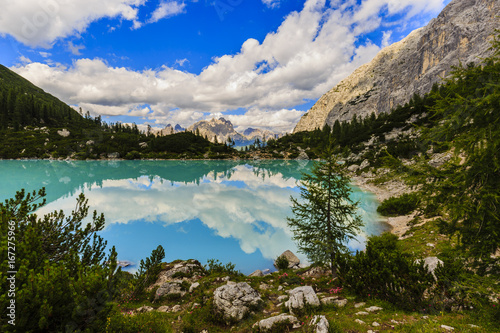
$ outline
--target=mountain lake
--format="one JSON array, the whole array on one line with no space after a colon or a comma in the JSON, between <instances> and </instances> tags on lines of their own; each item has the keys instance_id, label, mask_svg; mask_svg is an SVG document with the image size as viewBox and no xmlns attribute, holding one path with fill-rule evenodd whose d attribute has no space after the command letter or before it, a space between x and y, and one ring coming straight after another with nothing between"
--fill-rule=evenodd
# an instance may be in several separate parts
<instances>
[{"instance_id":1,"label":"mountain lake","mask_svg":"<svg viewBox=\"0 0 500 333\"><path fill-rule=\"evenodd\" d=\"M231 262L243 273L248 274L257 269L274 271L273 260L288 248L304 262L307 258L298 252L285 218L292 215L290 196L299 197L298 183L302 172L308 172L313 164L309 161L279 160L245 161L60 161L38 160L2 160L0 164L0 201L13 197L16 191L23 188L29 192L45 187L47 204L36 212L39 216L55 210L63 210L68 216L74 208L78 195L83 192L89 201L89 222L94 210L105 215L106 226L100 233L108 243L108 247L115 245L119 260L131 263L126 269L132 272L138 269L139 261L149 256L159 244L165 249L165 260L169 262L178 259L196 259L205 265L208 259L217 259L224 264ZM366 225L355 241L350 242L349 247L353 250L362 250L367 235L379 234L390 228L376 212L378 203L374 195L353 186L352 198L360 202L359 213Z\"/></svg>"}]
</instances>

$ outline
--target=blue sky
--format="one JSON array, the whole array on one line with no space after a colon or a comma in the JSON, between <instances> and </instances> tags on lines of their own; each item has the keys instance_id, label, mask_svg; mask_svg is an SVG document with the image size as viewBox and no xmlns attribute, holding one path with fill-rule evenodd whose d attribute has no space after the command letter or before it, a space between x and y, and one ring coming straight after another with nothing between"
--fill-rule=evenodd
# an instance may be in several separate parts
<instances>
[{"instance_id":1,"label":"blue sky","mask_svg":"<svg viewBox=\"0 0 500 333\"><path fill-rule=\"evenodd\" d=\"M449 0L232 0L26 0L20 1L0 0L0 62L72 106L101 115L108 121L134 122L159 128L171 123L186 127L199 120L222 116L231 121L240 132L248 127L266 128L278 131L290 131L304 112L323 94L361 65L371 60L382 47L400 40L414 29L425 25L442 10Z\"/></svg>"}]
</instances>

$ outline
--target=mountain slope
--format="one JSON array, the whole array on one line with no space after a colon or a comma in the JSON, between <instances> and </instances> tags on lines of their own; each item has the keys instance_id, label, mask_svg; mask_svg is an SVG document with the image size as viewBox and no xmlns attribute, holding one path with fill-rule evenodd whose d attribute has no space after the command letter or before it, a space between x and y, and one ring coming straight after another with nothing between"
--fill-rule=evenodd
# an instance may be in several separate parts
<instances>
[{"instance_id":1,"label":"mountain slope","mask_svg":"<svg viewBox=\"0 0 500 333\"><path fill-rule=\"evenodd\" d=\"M377 114L390 111L394 106L406 104L415 93L421 95L429 92L433 84L441 82L443 77L449 73L452 67L460 63L479 62L479 58L489 55L490 41L496 28L500 26L499 22L500 2L496 0L452 0L442 12L425 27L414 31L404 39L383 49L371 62L360 67L319 99L313 107L302 117L293 132L308 131L323 127L326 123L333 127L335 121L351 120L354 116L365 117L373 113Z\"/></svg>"},{"instance_id":2,"label":"mountain slope","mask_svg":"<svg viewBox=\"0 0 500 333\"><path fill-rule=\"evenodd\" d=\"M4 66L0 65L0 124L1 128L13 127L17 128L21 126L57 123L61 127L69 124L73 124L78 120L83 118L80 114L64 103L55 97L43 91L43 90Z\"/></svg>"}]
</instances>

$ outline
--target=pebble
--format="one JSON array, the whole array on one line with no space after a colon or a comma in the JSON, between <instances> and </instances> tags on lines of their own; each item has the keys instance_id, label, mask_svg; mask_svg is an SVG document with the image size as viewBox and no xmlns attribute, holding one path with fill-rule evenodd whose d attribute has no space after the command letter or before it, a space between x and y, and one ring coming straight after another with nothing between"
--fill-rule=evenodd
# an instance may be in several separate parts
<instances>
[{"instance_id":1,"label":"pebble","mask_svg":"<svg viewBox=\"0 0 500 333\"><path fill-rule=\"evenodd\" d=\"M364 325L365 323L365 322L359 319L355 319L355 322L359 324Z\"/></svg>"},{"instance_id":2,"label":"pebble","mask_svg":"<svg viewBox=\"0 0 500 333\"><path fill-rule=\"evenodd\" d=\"M370 312L374 312L378 311L383 310L383 308L376 306L372 306L368 308L365 308L365 311Z\"/></svg>"},{"instance_id":3,"label":"pebble","mask_svg":"<svg viewBox=\"0 0 500 333\"><path fill-rule=\"evenodd\" d=\"M443 329L445 329L447 331L453 331L454 329L453 327L445 325L443 325L439 326Z\"/></svg>"},{"instance_id":4,"label":"pebble","mask_svg":"<svg viewBox=\"0 0 500 333\"><path fill-rule=\"evenodd\" d=\"M353 306L356 308L358 308L363 306L367 303L363 302L359 302L361 303L357 303Z\"/></svg>"},{"instance_id":5,"label":"pebble","mask_svg":"<svg viewBox=\"0 0 500 333\"><path fill-rule=\"evenodd\" d=\"M374 327L378 327L381 325L377 322L373 322L372 325Z\"/></svg>"},{"instance_id":6,"label":"pebble","mask_svg":"<svg viewBox=\"0 0 500 333\"><path fill-rule=\"evenodd\" d=\"M360 312L355 313L355 315L369 315L369 313L367 312L362 311Z\"/></svg>"}]
</instances>

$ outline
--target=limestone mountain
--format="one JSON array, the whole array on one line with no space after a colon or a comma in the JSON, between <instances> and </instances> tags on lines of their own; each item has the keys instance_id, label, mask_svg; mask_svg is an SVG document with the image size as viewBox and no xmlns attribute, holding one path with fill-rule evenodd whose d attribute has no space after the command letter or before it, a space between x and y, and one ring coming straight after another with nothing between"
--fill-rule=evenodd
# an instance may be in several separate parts
<instances>
[{"instance_id":1,"label":"limestone mountain","mask_svg":"<svg viewBox=\"0 0 500 333\"><path fill-rule=\"evenodd\" d=\"M231 122L221 117L222 118L216 119L214 118L208 121L204 120L198 122L188 127L187 131L195 133L207 138L210 142L215 142L216 139L218 143L225 142L230 138L236 141L238 139L243 139L242 135L236 132Z\"/></svg>"},{"instance_id":2,"label":"limestone mountain","mask_svg":"<svg viewBox=\"0 0 500 333\"><path fill-rule=\"evenodd\" d=\"M321 97L301 119L293 132L308 131L323 127L326 123L332 126L336 120L342 121L351 120L354 116L365 117L373 113L377 114L390 111L393 107L407 103L414 94L422 95L430 91L433 85L441 82L454 66L471 62L479 63L480 59L489 55L494 32L500 25L500 0L452 0L437 17L431 20L427 26L414 31L402 40L381 50L372 61L360 67Z\"/></svg>"},{"instance_id":3,"label":"limestone mountain","mask_svg":"<svg viewBox=\"0 0 500 333\"><path fill-rule=\"evenodd\" d=\"M258 137L260 141L266 141L272 138L276 138L276 134L268 130L265 130L253 128L247 128L243 133L244 136L249 140L256 140Z\"/></svg>"},{"instance_id":4,"label":"limestone mountain","mask_svg":"<svg viewBox=\"0 0 500 333\"><path fill-rule=\"evenodd\" d=\"M173 126L170 124L168 124L162 129L158 131L155 131L154 134L158 136L162 136L169 135L177 133L183 132L186 130L183 128L178 124L174 126Z\"/></svg>"},{"instance_id":5,"label":"limestone mountain","mask_svg":"<svg viewBox=\"0 0 500 333\"><path fill-rule=\"evenodd\" d=\"M236 146L243 146L253 144L257 138L262 142L266 141L272 138L275 138L276 134L268 130L249 128L244 131L243 134L236 131L230 121L222 118L217 119L205 120L196 123L187 128L187 131L199 134L214 143L216 138L218 143L225 143L230 139L234 141Z\"/></svg>"}]
</instances>

